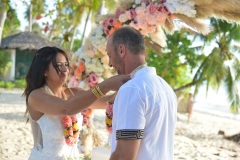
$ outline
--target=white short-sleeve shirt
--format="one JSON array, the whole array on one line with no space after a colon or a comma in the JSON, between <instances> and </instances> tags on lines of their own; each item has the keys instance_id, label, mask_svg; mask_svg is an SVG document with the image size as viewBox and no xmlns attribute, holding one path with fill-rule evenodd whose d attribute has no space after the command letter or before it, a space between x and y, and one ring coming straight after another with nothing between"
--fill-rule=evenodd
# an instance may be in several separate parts
<instances>
[{"instance_id":1,"label":"white short-sleeve shirt","mask_svg":"<svg viewBox=\"0 0 240 160\"><path fill-rule=\"evenodd\" d=\"M175 126L177 117L177 101L175 93L172 89L161 77L157 76L155 68L146 66L136 72L132 79L130 80L121 87L116 97L113 108L112 135L112 153L116 148L117 139L142 139L139 150L137 160L173 160L174 155L173 150L174 145L173 143Z\"/></svg>"}]
</instances>

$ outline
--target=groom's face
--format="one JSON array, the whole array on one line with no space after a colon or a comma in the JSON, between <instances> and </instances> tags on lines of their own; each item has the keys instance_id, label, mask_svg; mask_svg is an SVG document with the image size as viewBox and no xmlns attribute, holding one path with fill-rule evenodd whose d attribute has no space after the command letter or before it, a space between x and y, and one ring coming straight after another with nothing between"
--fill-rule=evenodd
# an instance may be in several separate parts
<instances>
[{"instance_id":1,"label":"groom's face","mask_svg":"<svg viewBox=\"0 0 240 160\"><path fill-rule=\"evenodd\" d=\"M125 74L125 67L123 59L120 57L119 53L114 50L114 48L111 38L108 40L107 47L107 53L109 57L109 66L114 68L116 70L118 74Z\"/></svg>"}]
</instances>

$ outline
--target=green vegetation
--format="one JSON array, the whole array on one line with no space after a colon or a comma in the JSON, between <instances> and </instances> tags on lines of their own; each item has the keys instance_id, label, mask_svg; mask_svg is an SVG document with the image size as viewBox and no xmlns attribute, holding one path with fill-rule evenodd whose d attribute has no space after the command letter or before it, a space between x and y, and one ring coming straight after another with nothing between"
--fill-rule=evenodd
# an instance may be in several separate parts
<instances>
[{"instance_id":1,"label":"green vegetation","mask_svg":"<svg viewBox=\"0 0 240 160\"><path fill-rule=\"evenodd\" d=\"M9 53L6 51L0 51L0 77L4 77L7 71L11 65L12 64L11 61L10 57L10 53Z\"/></svg>"},{"instance_id":2,"label":"green vegetation","mask_svg":"<svg viewBox=\"0 0 240 160\"><path fill-rule=\"evenodd\" d=\"M24 89L26 85L26 83L25 79L21 79L21 80L10 81L6 82L4 81L0 81L0 88L4 88L9 89L17 88Z\"/></svg>"}]
</instances>

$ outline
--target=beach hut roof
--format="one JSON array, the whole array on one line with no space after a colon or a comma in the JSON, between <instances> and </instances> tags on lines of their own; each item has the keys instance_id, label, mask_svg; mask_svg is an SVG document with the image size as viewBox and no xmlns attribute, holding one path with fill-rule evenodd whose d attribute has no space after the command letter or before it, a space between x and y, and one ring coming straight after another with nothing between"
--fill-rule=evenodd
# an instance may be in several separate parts
<instances>
[{"instance_id":1,"label":"beach hut roof","mask_svg":"<svg viewBox=\"0 0 240 160\"><path fill-rule=\"evenodd\" d=\"M5 49L14 49L27 50L25 49L33 50L37 50L45 46L55 46L54 43L51 42L32 32L20 32L20 33L13 35L7 37L2 39L1 43L0 48Z\"/></svg>"}]
</instances>

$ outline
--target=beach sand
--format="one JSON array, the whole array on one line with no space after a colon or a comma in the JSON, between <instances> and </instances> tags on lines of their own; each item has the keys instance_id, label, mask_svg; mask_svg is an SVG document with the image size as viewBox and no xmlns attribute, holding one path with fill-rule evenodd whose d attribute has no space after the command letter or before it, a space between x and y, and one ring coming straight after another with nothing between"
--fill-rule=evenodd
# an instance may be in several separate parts
<instances>
[{"instance_id":1,"label":"beach sand","mask_svg":"<svg viewBox=\"0 0 240 160\"><path fill-rule=\"evenodd\" d=\"M240 132L240 121L228 118L220 117L204 113L194 111L192 117L191 122L187 125L187 114L178 113L178 119L175 136L175 152L174 150L175 160L235 160L240 159L240 141L238 143L224 139L223 135L218 134L219 130L224 131L226 135L232 135ZM26 121L24 117L25 108L25 103L23 98L21 98L22 90L15 90L9 91L0 89L0 160L23 160L28 159L33 142L30 126L30 124L26 124ZM95 110L94 123L95 127L106 142L108 135L105 129L104 120L104 110Z\"/></svg>"}]
</instances>

